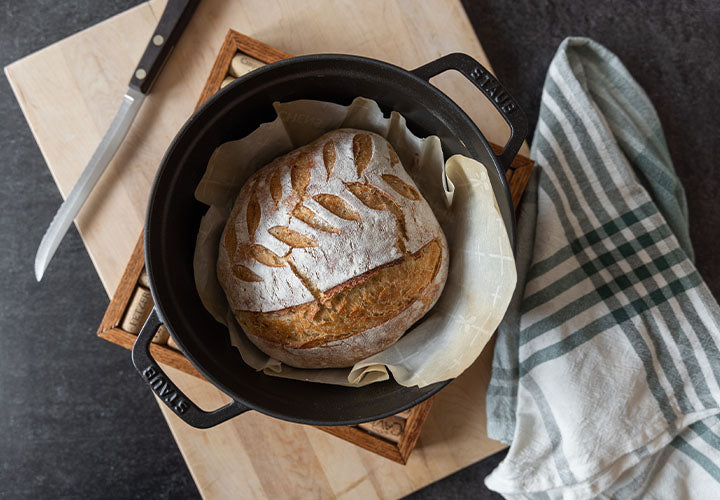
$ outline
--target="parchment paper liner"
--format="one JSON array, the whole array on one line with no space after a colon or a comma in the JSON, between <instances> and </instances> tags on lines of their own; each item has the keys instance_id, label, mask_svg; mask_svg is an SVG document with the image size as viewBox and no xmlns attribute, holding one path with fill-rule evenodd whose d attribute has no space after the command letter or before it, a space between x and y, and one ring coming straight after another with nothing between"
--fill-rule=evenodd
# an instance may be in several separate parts
<instances>
[{"instance_id":1,"label":"parchment paper liner","mask_svg":"<svg viewBox=\"0 0 720 500\"><path fill-rule=\"evenodd\" d=\"M375 101L359 97L348 106L325 102L305 100L273 104L279 118L263 125L242 139L225 143L216 149L196 190L195 197L210 207L201 223L196 245L194 264L196 285L203 304L215 319L228 327L232 343L248 365L269 375L348 386L360 386L389 379L389 369L398 383L405 386L424 386L459 376L477 358L502 319L516 285L516 273L512 251L485 167L472 159L456 155L444 162L439 137L433 136L422 139L412 135L400 113L392 112L389 118L384 117ZM425 318L388 349L344 369L296 369L269 357L251 343L235 320L215 273L220 237L237 194L251 174L277 157L312 141L324 133L339 128L353 128L371 131L383 136L392 144L406 169L430 205L444 230L450 250L450 266L446 286L438 302Z\"/></svg>"}]
</instances>

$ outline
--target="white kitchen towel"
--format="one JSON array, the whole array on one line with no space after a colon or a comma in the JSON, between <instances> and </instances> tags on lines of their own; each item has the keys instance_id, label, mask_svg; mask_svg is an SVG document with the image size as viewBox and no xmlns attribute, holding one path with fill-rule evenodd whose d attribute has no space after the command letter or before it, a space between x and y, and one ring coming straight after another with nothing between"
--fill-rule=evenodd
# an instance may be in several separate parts
<instances>
[{"instance_id":1,"label":"white kitchen towel","mask_svg":"<svg viewBox=\"0 0 720 500\"><path fill-rule=\"evenodd\" d=\"M511 446L505 459L486 480L487 486L509 498L720 498L720 309L693 264L684 193L672 165L659 120L650 100L616 57L599 44L584 38L568 38L561 45L550 66L543 91L540 114L532 146L532 156L539 166L519 211L518 287L496 342L491 383L487 395L488 433Z\"/></svg>"}]
</instances>

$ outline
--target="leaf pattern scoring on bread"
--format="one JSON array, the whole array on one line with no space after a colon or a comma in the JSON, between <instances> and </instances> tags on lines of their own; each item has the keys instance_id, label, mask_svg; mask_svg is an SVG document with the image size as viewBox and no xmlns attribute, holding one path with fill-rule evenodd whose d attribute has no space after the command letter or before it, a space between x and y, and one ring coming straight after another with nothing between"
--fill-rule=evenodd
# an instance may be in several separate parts
<instances>
[{"instance_id":1,"label":"leaf pattern scoring on bread","mask_svg":"<svg viewBox=\"0 0 720 500\"><path fill-rule=\"evenodd\" d=\"M400 162L399 158L393 147L389 144L388 143L388 148L391 167L393 167Z\"/></svg>"},{"instance_id":2,"label":"leaf pattern scoring on bread","mask_svg":"<svg viewBox=\"0 0 720 500\"><path fill-rule=\"evenodd\" d=\"M372 138L367 134L356 134L353 139L353 157L356 165L358 178L360 178L365 170L368 166L372 157L373 147Z\"/></svg>"},{"instance_id":3,"label":"leaf pattern scoring on bread","mask_svg":"<svg viewBox=\"0 0 720 500\"><path fill-rule=\"evenodd\" d=\"M323 160L326 170L326 181L329 181L332 175L336 159L336 151L334 142L331 140L324 145L323 150Z\"/></svg>"},{"instance_id":4,"label":"leaf pattern scoring on bread","mask_svg":"<svg viewBox=\"0 0 720 500\"><path fill-rule=\"evenodd\" d=\"M274 203L275 209L279 208L279 203L282 198L283 191L282 186L282 168L277 168L270 177L269 182L269 186L271 197Z\"/></svg>"},{"instance_id":5,"label":"leaf pattern scoring on bread","mask_svg":"<svg viewBox=\"0 0 720 500\"><path fill-rule=\"evenodd\" d=\"M317 246L315 240L309 237L291 229L285 226L274 226L268 229L268 232L276 238L292 248L305 248Z\"/></svg>"},{"instance_id":6,"label":"leaf pattern scoring on bread","mask_svg":"<svg viewBox=\"0 0 720 500\"><path fill-rule=\"evenodd\" d=\"M246 212L246 219L248 234L251 240L254 240L255 234L260 221L261 213L261 209L254 189L250 196Z\"/></svg>"},{"instance_id":7,"label":"leaf pattern scoring on bread","mask_svg":"<svg viewBox=\"0 0 720 500\"><path fill-rule=\"evenodd\" d=\"M284 267L285 263L282 258L269 249L259 244L257 244L250 246L249 253L251 257L262 264L273 267Z\"/></svg>"},{"instance_id":8,"label":"leaf pattern scoring on bread","mask_svg":"<svg viewBox=\"0 0 720 500\"><path fill-rule=\"evenodd\" d=\"M225 234L224 242L225 250L229 258L233 261L238 245L236 231L233 224L229 224Z\"/></svg>"},{"instance_id":9,"label":"leaf pattern scoring on bread","mask_svg":"<svg viewBox=\"0 0 720 500\"><path fill-rule=\"evenodd\" d=\"M313 196L313 199L324 208L338 217L347 220L357 221L361 220L360 214L355 210L352 207L349 203L338 196L331 194L321 193Z\"/></svg>"},{"instance_id":10,"label":"leaf pattern scoring on bread","mask_svg":"<svg viewBox=\"0 0 720 500\"><path fill-rule=\"evenodd\" d=\"M357 197L363 204L372 209L377 210L386 210L391 212L396 218L400 235L405 239L407 239L405 220L404 214L401 209L391 197L380 189L370 184L366 184L358 182L346 182L345 185L351 193Z\"/></svg>"},{"instance_id":11,"label":"leaf pattern scoring on bread","mask_svg":"<svg viewBox=\"0 0 720 500\"><path fill-rule=\"evenodd\" d=\"M263 281L261 277L245 266L244 265L236 263L232 265L232 272L234 276L243 281L250 282L258 282Z\"/></svg>"},{"instance_id":12,"label":"leaf pattern scoring on bread","mask_svg":"<svg viewBox=\"0 0 720 500\"><path fill-rule=\"evenodd\" d=\"M421 199L420 195L417 190L413 187L406 183L398 177L394 175L388 174L383 174L381 177L391 188L399 194L411 200L417 201Z\"/></svg>"},{"instance_id":13,"label":"leaf pattern scoring on bread","mask_svg":"<svg viewBox=\"0 0 720 500\"><path fill-rule=\"evenodd\" d=\"M310 209L302 205L298 205L292 210L292 215L306 224L318 230L330 233L339 234L340 230L323 219Z\"/></svg>"},{"instance_id":14,"label":"leaf pattern scoring on bread","mask_svg":"<svg viewBox=\"0 0 720 500\"><path fill-rule=\"evenodd\" d=\"M261 244L243 244L239 242L234 227L231 223L226 231L224 245L232 264L232 272L235 277L245 282L256 282L263 281L262 277L238 261L250 260L266 266L278 268L288 267L316 299L324 302L324 294L312 280L301 271L293 261L292 254L294 249L317 247L319 242L313 237L283 225L277 225L267 228L267 232L276 239L289 246L290 250L283 257ZM315 230L336 235L341 233L340 228L304 204L310 195L308 191L312 182L313 157L304 150L290 156L280 164L276 164L268 177L269 194L275 211L279 209L284 196L283 181L289 172L291 193L297 196L289 213L290 219L295 218ZM356 133L352 138L352 159L358 179L364 179L364 182L340 180L345 189L369 209L389 212L394 216L397 236L395 246L403 256L409 255L404 243L408 238L404 212L392 196L363 177L370 165L374 151L373 137L366 133ZM349 202L336 194L320 192L312 196L313 200L335 217L348 221L362 223L362 216ZM257 178L249 186L250 191L246 208L246 225L250 243L255 243L256 233L262 217ZM421 200L420 194L414 187L395 175L385 173L380 176L390 188L404 198L413 201ZM330 183L338 157L337 145L331 138L322 147L322 159L325 169L325 181ZM400 163L399 156L388 142L387 149L391 168Z\"/></svg>"},{"instance_id":15,"label":"leaf pattern scoring on bread","mask_svg":"<svg viewBox=\"0 0 720 500\"><path fill-rule=\"evenodd\" d=\"M311 165L304 162L299 162L291 167L291 184L293 189L301 199L303 199L307 188L310 183L311 177Z\"/></svg>"}]
</instances>

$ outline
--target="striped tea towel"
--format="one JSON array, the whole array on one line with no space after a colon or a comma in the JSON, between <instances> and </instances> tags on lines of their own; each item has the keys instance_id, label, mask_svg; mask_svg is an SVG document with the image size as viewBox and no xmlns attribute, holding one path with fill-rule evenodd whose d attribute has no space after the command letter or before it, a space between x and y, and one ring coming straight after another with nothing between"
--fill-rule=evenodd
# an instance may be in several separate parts
<instances>
[{"instance_id":1,"label":"striped tea towel","mask_svg":"<svg viewBox=\"0 0 720 500\"><path fill-rule=\"evenodd\" d=\"M486 480L487 487L511 498L720 498L720 309L693 264L684 192L673 169L658 117L645 94L613 53L587 38L569 38L562 43L550 66L543 91L539 121L531 152L540 169L528 191L519 214L518 286L495 347L492 377L487 397L488 429L490 436L512 445L505 459Z\"/></svg>"}]
</instances>

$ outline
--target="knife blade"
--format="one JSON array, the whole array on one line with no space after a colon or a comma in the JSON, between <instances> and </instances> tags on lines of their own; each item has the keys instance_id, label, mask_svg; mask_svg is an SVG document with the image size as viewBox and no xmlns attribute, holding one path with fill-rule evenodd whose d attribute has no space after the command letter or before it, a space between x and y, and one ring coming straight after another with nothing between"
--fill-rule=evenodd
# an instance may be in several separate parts
<instances>
[{"instance_id":1,"label":"knife blade","mask_svg":"<svg viewBox=\"0 0 720 500\"><path fill-rule=\"evenodd\" d=\"M132 77L119 109L101 141L78 180L58 210L41 240L36 256L34 268L37 281L41 280L47 267L64 236L96 184L120 147L130 128L144 100L191 17L200 0L168 0L157 27Z\"/></svg>"}]
</instances>

